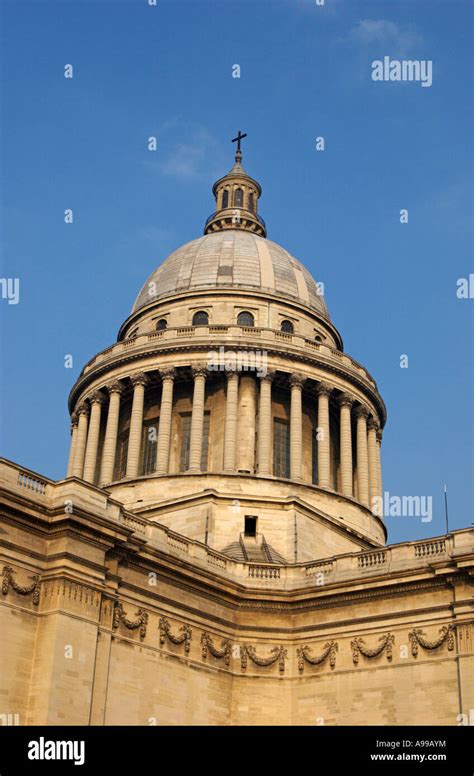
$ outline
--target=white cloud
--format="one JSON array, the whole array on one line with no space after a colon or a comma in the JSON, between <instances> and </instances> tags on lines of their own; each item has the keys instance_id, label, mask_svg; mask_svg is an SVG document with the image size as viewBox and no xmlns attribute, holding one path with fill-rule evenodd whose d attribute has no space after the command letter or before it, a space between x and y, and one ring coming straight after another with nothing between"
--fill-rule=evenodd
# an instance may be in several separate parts
<instances>
[{"instance_id":1,"label":"white cloud","mask_svg":"<svg viewBox=\"0 0 474 776\"><path fill-rule=\"evenodd\" d=\"M379 44L390 48L390 54L399 54L404 55L414 51L415 48L423 43L423 38L414 28L406 26L402 28L394 22L386 19L373 20L371 19L365 19L357 23L357 24L351 31L350 38L353 42L366 47L372 47Z\"/></svg>"}]
</instances>

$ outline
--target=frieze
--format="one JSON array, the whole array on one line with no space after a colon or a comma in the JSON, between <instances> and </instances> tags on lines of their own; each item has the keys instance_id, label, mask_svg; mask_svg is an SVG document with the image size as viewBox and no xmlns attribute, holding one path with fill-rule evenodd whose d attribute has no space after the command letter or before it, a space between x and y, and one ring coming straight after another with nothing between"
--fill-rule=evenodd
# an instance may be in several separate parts
<instances>
[{"instance_id":1,"label":"frieze","mask_svg":"<svg viewBox=\"0 0 474 776\"><path fill-rule=\"evenodd\" d=\"M221 643L221 647L217 648L214 644L210 635L207 631L201 634L202 657L205 661L209 652L214 657L218 659L224 659L225 665L229 667L232 648L231 640L225 638Z\"/></svg>"},{"instance_id":2,"label":"frieze","mask_svg":"<svg viewBox=\"0 0 474 776\"><path fill-rule=\"evenodd\" d=\"M148 615L143 608L139 608L136 613L136 618L133 620L127 618L122 605L120 602L116 602L114 608L112 627L115 631L122 623L128 630L134 630L139 629L139 635L141 640L145 639L148 621Z\"/></svg>"},{"instance_id":3,"label":"frieze","mask_svg":"<svg viewBox=\"0 0 474 776\"><path fill-rule=\"evenodd\" d=\"M310 653L310 649L307 645L297 648L298 668L300 672L304 671L305 662L311 665L322 665L329 657L329 663L331 668L334 668L336 663L336 654L338 650L338 643L332 640L325 643L322 653L318 656L312 656Z\"/></svg>"},{"instance_id":4,"label":"frieze","mask_svg":"<svg viewBox=\"0 0 474 776\"><path fill-rule=\"evenodd\" d=\"M379 638L379 644L374 648L369 648L367 647L363 638L357 637L351 641L352 654L354 664L358 665L360 654L369 659L374 658L380 655L385 651L388 662L392 660L393 653L394 635L389 632Z\"/></svg>"},{"instance_id":5,"label":"frieze","mask_svg":"<svg viewBox=\"0 0 474 776\"><path fill-rule=\"evenodd\" d=\"M192 629L187 625L182 625L180 628L180 633L177 635L172 635L171 628L168 618L162 616L159 620L160 642L160 646L163 646L167 638L172 643L176 645L180 645L184 643L184 649L186 654L188 654L190 650L190 645L192 637Z\"/></svg>"},{"instance_id":6,"label":"frieze","mask_svg":"<svg viewBox=\"0 0 474 776\"><path fill-rule=\"evenodd\" d=\"M10 565L5 565L3 568L2 591L3 595L7 595L9 591L10 587L17 593L20 595L27 596L32 595L32 602L34 605L38 605L40 598L40 578L37 574L28 576L32 580L31 584L22 586L15 579L15 575L16 573Z\"/></svg>"},{"instance_id":7,"label":"frieze","mask_svg":"<svg viewBox=\"0 0 474 776\"><path fill-rule=\"evenodd\" d=\"M438 638L432 641L425 638L425 634L423 630L419 628L415 628L408 635L411 645L412 656L417 658L419 645L426 650L434 650L441 646L446 640L448 651L454 651L454 625L451 624L440 628Z\"/></svg>"},{"instance_id":8,"label":"frieze","mask_svg":"<svg viewBox=\"0 0 474 776\"><path fill-rule=\"evenodd\" d=\"M241 662L241 666L242 670L246 670L248 663L248 657L256 665L262 667L270 666L278 662L278 665L280 673L284 673L285 669L285 660L287 656L287 649L280 645L275 647L271 650L270 656L266 657L258 656L254 647L247 644L245 644L240 646Z\"/></svg>"}]
</instances>

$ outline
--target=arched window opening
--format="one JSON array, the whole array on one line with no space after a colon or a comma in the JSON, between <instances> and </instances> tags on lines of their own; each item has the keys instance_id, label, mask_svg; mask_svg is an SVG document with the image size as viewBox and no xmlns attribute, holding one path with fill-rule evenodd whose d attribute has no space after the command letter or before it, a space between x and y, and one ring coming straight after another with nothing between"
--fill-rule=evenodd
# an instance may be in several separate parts
<instances>
[{"instance_id":1,"label":"arched window opening","mask_svg":"<svg viewBox=\"0 0 474 776\"><path fill-rule=\"evenodd\" d=\"M243 207L243 189L239 188L235 190L234 199L234 206L237 207Z\"/></svg>"},{"instance_id":2,"label":"arched window opening","mask_svg":"<svg viewBox=\"0 0 474 776\"><path fill-rule=\"evenodd\" d=\"M136 337L138 332L138 327L134 328L128 335L128 339L132 339Z\"/></svg>"},{"instance_id":3,"label":"arched window opening","mask_svg":"<svg viewBox=\"0 0 474 776\"><path fill-rule=\"evenodd\" d=\"M159 319L156 325L156 330L161 331L167 329L167 323L166 319Z\"/></svg>"},{"instance_id":4,"label":"arched window opening","mask_svg":"<svg viewBox=\"0 0 474 776\"><path fill-rule=\"evenodd\" d=\"M193 315L192 322L192 326L198 326L203 325L205 326L209 324L209 317L207 312L203 311L198 311Z\"/></svg>"},{"instance_id":5,"label":"arched window opening","mask_svg":"<svg viewBox=\"0 0 474 776\"><path fill-rule=\"evenodd\" d=\"M321 342L319 343L323 342L323 338L319 335L317 334L314 339L315 339L316 342Z\"/></svg>"},{"instance_id":6,"label":"arched window opening","mask_svg":"<svg viewBox=\"0 0 474 776\"><path fill-rule=\"evenodd\" d=\"M255 208L254 203L254 195L252 192L249 194L248 203L248 209L252 212L254 212Z\"/></svg>"},{"instance_id":7,"label":"arched window opening","mask_svg":"<svg viewBox=\"0 0 474 776\"><path fill-rule=\"evenodd\" d=\"M277 477L290 478L290 430L289 423L283 419L274 418L273 437L273 474Z\"/></svg>"},{"instance_id":8,"label":"arched window opening","mask_svg":"<svg viewBox=\"0 0 474 776\"><path fill-rule=\"evenodd\" d=\"M294 333L294 326L292 322L288 320L284 320L281 322L281 326L280 328L281 332L292 334Z\"/></svg>"},{"instance_id":9,"label":"arched window opening","mask_svg":"<svg viewBox=\"0 0 474 776\"><path fill-rule=\"evenodd\" d=\"M229 203L229 192L227 189L223 191L222 206L223 209L228 207Z\"/></svg>"},{"instance_id":10,"label":"arched window opening","mask_svg":"<svg viewBox=\"0 0 474 776\"><path fill-rule=\"evenodd\" d=\"M250 312L244 311L239 313L237 320L237 324L241 326L254 327L254 316Z\"/></svg>"}]
</instances>

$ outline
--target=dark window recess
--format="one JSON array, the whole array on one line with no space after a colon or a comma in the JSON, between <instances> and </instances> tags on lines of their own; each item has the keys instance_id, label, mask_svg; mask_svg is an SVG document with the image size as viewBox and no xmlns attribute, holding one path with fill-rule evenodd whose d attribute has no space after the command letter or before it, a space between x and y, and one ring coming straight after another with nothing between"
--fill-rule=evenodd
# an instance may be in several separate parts
<instances>
[{"instance_id":1,"label":"dark window recess","mask_svg":"<svg viewBox=\"0 0 474 776\"><path fill-rule=\"evenodd\" d=\"M222 203L222 207L223 209L228 207L229 203L229 191L224 189Z\"/></svg>"},{"instance_id":2,"label":"dark window recess","mask_svg":"<svg viewBox=\"0 0 474 776\"><path fill-rule=\"evenodd\" d=\"M192 325L196 326L201 325L208 325L209 321L209 317L207 312L203 311L198 311L193 315L192 324Z\"/></svg>"},{"instance_id":3,"label":"dark window recess","mask_svg":"<svg viewBox=\"0 0 474 776\"><path fill-rule=\"evenodd\" d=\"M246 515L244 519L244 532L245 536L254 537L257 535L257 517L255 516Z\"/></svg>"},{"instance_id":4,"label":"dark window recess","mask_svg":"<svg viewBox=\"0 0 474 776\"><path fill-rule=\"evenodd\" d=\"M191 431L191 413L183 413L181 416L181 441L180 464L180 472L188 471L189 465L190 441ZM203 433L201 459L201 471L207 471L208 465L209 438L210 418L210 412L204 412Z\"/></svg>"},{"instance_id":5,"label":"dark window recess","mask_svg":"<svg viewBox=\"0 0 474 776\"><path fill-rule=\"evenodd\" d=\"M141 470L143 475L150 474L156 470L157 446L159 423L159 419L154 419L145 422L143 427L142 442L142 463Z\"/></svg>"},{"instance_id":6,"label":"dark window recess","mask_svg":"<svg viewBox=\"0 0 474 776\"><path fill-rule=\"evenodd\" d=\"M166 319L159 319L156 325L156 330L158 330L158 331L167 329L167 323Z\"/></svg>"},{"instance_id":7,"label":"dark window recess","mask_svg":"<svg viewBox=\"0 0 474 776\"><path fill-rule=\"evenodd\" d=\"M280 328L282 332L291 333L291 335L294 331L294 326L292 322L288 320L284 320L281 322L281 326Z\"/></svg>"},{"instance_id":8,"label":"dark window recess","mask_svg":"<svg viewBox=\"0 0 474 776\"><path fill-rule=\"evenodd\" d=\"M138 326L137 328L133 329L128 336L129 340L130 339L136 338L138 331Z\"/></svg>"},{"instance_id":9,"label":"dark window recess","mask_svg":"<svg viewBox=\"0 0 474 776\"><path fill-rule=\"evenodd\" d=\"M248 205L248 209L252 212L254 212L254 194L252 193L249 194Z\"/></svg>"},{"instance_id":10,"label":"dark window recess","mask_svg":"<svg viewBox=\"0 0 474 776\"><path fill-rule=\"evenodd\" d=\"M243 207L243 190L239 188L235 190L234 197L234 206L237 207Z\"/></svg>"},{"instance_id":11,"label":"dark window recess","mask_svg":"<svg viewBox=\"0 0 474 776\"><path fill-rule=\"evenodd\" d=\"M244 311L238 314L237 323L238 325L243 326L254 327L254 319L253 315L249 312Z\"/></svg>"},{"instance_id":12,"label":"dark window recess","mask_svg":"<svg viewBox=\"0 0 474 776\"><path fill-rule=\"evenodd\" d=\"M290 461L289 424L286 420L275 419L274 424L273 451L273 470L274 476L286 478L290 478Z\"/></svg>"},{"instance_id":13,"label":"dark window recess","mask_svg":"<svg viewBox=\"0 0 474 776\"><path fill-rule=\"evenodd\" d=\"M317 334L315 337L315 341L318 342L322 342L323 340L321 336Z\"/></svg>"},{"instance_id":14,"label":"dark window recess","mask_svg":"<svg viewBox=\"0 0 474 776\"><path fill-rule=\"evenodd\" d=\"M114 480L120 480L126 477L126 473L127 457L128 449L129 429L119 434L117 440L116 454L114 470Z\"/></svg>"},{"instance_id":15,"label":"dark window recess","mask_svg":"<svg viewBox=\"0 0 474 776\"><path fill-rule=\"evenodd\" d=\"M312 484L318 484L318 444L317 431L315 428L312 433Z\"/></svg>"}]
</instances>

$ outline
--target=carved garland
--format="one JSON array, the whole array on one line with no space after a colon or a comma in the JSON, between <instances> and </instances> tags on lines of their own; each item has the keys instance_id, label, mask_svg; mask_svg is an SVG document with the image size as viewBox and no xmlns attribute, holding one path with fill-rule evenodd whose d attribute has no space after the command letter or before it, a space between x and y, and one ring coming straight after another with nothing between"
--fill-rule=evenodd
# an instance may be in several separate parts
<instances>
[{"instance_id":1,"label":"carved garland","mask_svg":"<svg viewBox=\"0 0 474 776\"><path fill-rule=\"evenodd\" d=\"M418 646L420 646L426 650L432 650L436 649L446 641L448 650L451 651L454 649L454 626L450 624L450 625L441 627L438 638L434 641L430 641L424 638L424 630L417 628L413 629L409 634L409 638L411 645L412 656L416 657L418 653Z\"/></svg>"},{"instance_id":2,"label":"carved garland","mask_svg":"<svg viewBox=\"0 0 474 776\"><path fill-rule=\"evenodd\" d=\"M206 660L208 652L213 656L218 659L224 658L225 665L230 666L230 661L232 646L230 639L224 639L221 644L221 649L217 648L213 643L210 634L205 631L201 636L202 654L202 658Z\"/></svg>"},{"instance_id":3,"label":"carved garland","mask_svg":"<svg viewBox=\"0 0 474 776\"><path fill-rule=\"evenodd\" d=\"M130 630L140 629L139 634L141 640L145 639L148 620L148 614L141 607L137 611L135 620L131 620L126 617L122 604L120 602L116 602L114 607L113 622L112 626L114 630L118 628L121 623Z\"/></svg>"},{"instance_id":4,"label":"carved garland","mask_svg":"<svg viewBox=\"0 0 474 776\"><path fill-rule=\"evenodd\" d=\"M392 660L392 650L394 642L394 635L388 633L379 638L379 646L372 649L366 647L364 639L359 637L355 638L351 643L353 659L354 664L357 665L359 661L359 653L368 658L374 658L386 651L387 660Z\"/></svg>"},{"instance_id":5,"label":"carved garland","mask_svg":"<svg viewBox=\"0 0 474 776\"><path fill-rule=\"evenodd\" d=\"M244 671L247 667L249 657L255 665L262 666L270 666L278 661L280 673L283 673L285 669L285 659L287 656L287 650L282 646L277 646L272 649L269 657L265 658L259 657L252 646L245 644L241 646L241 667Z\"/></svg>"},{"instance_id":6,"label":"carved garland","mask_svg":"<svg viewBox=\"0 0 474 776\"><path fill-rule=\"evenodd\" d=\"M305 661L311 665L319 665L324 663L330 657L330 664L331 668L334 668L336 663L336 653L338 650L338 643L332 640L328 642L324 645L323 652L318 656L311 656L309 647L305 645L305 646L297 648L298 666L299 671L303 673Z\"/></svg>"},{"instance_id":7,"label":"carved garland","mask_svg":"<svg viewBox=\"0 0 474 776\"><path fill-rule=\"evenodd\" d=\"M40 588L39 575L32 575L29 577L32 581L30 585L22 586L17 583L14 577L15 572L10 565L6 565L3 567L2 594L7 595L10 587L19 594L26 596L32 594L32 602L34 605L38 605L40 597Z\"/></svg>"},{"instance_id":8,"label":"carved garland","mask_svg":"<svg viewBox=\"0 0 474 776\"><path fill-rule=\"evenodd\" d=\"M165 617L160 617L159 623L160 637L160 644L162 647L167 638L172 644L179 645L184 643L184 648L187 655L190 650L190 644L192 637L192 629L187 624L180 627L181 634L175 636L171 633L169 620Z\"/></svg>"}]
</instances>

